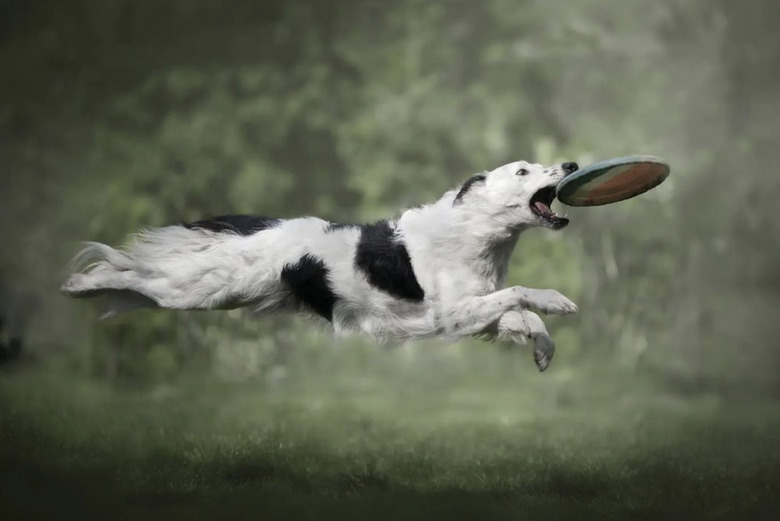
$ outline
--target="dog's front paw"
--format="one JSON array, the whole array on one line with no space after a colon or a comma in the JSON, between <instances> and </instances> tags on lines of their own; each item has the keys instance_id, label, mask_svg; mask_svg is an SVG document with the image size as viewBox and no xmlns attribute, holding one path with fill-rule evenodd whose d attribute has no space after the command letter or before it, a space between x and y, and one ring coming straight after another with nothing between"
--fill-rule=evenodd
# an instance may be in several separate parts
<instances>
[{"instance_id":1,"label":"dog's front paw","mask_svg":"<svg viewBox=\"0 0 780 521\"><path fill-rule=\"evenodd\" d=\"M541 289L534 290L529 299L529 305L541 312L547 314L553 314L560 315L573 314L579 312L576 304L559 292L552 289Z\"/></svg>"},{"instance_id":2,"label":"dog's front paw","mask_svg":"<svg viewBox=\"0 0 780 521\"><path fill-rule=\"evenodd\" d=\"M555 345L549 335L543 333L535 336L534 339L534 349L533 353L535 362L540 372L544 372L548 367L554 355L555 349Z\"/></svg>"}]
</instances>

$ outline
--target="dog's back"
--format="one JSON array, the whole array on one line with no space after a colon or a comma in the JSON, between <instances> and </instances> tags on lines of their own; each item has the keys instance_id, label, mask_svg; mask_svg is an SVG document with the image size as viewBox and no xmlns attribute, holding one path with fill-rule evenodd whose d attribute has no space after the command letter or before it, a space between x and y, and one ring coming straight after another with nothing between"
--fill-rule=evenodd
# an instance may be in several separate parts
<instances>
[{"instance_id":1,"label":"dog's back","mask_svg":"<svg viewBox=\"0 0 780 521\"><path fill-rule=\"evenodd\" d=\"M425 293L416 279L406 247L396 233L394 221L383 221L370 225L342 225L311 217L285 220L246 216L222 216L214 219L144 231L125 249L119 250L100 243L89 243L76 260L84 272L73 274L63 286L63 292L75 297L107 296L105 317L142 307L159 307L171 309L225 309L248 306L259 312L286 310L305 311L332 322L336 331L361 330L377 337L396 336L411 326L396 323L409 319L420 323ZM412 328L418 334L431 325L427 322Z\"/></svg>"}]
</instances>

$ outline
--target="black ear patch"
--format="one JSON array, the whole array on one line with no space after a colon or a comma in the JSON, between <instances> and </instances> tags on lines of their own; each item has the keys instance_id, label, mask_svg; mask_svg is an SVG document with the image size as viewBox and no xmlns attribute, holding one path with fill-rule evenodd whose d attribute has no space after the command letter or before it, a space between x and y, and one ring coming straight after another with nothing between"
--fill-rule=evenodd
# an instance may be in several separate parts
<instances>
[{"instance_id":1,"label":"black ear patch","mask_svg":"<svg viewBox=\"0 0 780 521\"><path fill-rule=\"evenodd\" d=\"M304 306L331 322L336 298L328 280L329 272L322 260L310 254L305 254L296 264L286 264L281 273L281 280L289 286L299 306Z\"/></svg>"},{"instance_id":2,"label":"black ear patch","mask_svg":"<svg viewBox=\"0 0 780 521\"><path fill-rule=\"evenodd\" d=\"M240 215L226 215L182 225L189 229L199 228L215 232L223 232L234 233L243 236L248 236L261 231L277 226L282 220L260 216Z\"/></svg>"},{"instance_id":3,"label":"black ear patch","mask_svg":"<svg viewBox=\"0 0 780 521\"><path fill-rule=\"evenodd\" d=\"M410 257L405 245L396 235L395 231L387 221L380 221L374 224L362 226L360 239L356 249L355 266L360 270L365 273L370 284L395 297L415 301L422 301L424 297L424 292L417 280L413 270Z\"/></svg>"},{"instance_id":4,"label":"black ear patch","mask_svg":"<svg viewBox=\"0 0 780 521\"><path fill-rule=\"evenodd\" d=\"M486 177L486 174L478 174L471 177L464 182L454 200L453 204L457 204L463 197L472 187L475 183L485 181Z\"/></svg>"}]
</instances>

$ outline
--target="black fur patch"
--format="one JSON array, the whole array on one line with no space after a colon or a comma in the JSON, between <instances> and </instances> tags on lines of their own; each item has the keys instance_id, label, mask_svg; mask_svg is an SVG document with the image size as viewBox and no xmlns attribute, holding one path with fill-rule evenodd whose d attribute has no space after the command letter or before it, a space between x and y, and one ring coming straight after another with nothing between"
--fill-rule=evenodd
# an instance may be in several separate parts
<instances>
[{"instance_id":1,"label":"black fur patch","mask_svg":"<svg viewBox=\"0 0 780 521\"><path fill-rule=\"evenodd\" d=\"M366 274L370 284L398 298L419 301L424 300L424 292L417 280L413 270L409 254L403 242L397 239L395 232L387 221L380 221L371 225L364 225L361 230L361 236L356 250L355 265Z\"/></svg>"},{"instance_id":2,"label":"black fur patch","mask_svg":"<svg viewBox=\"0 0 780 521\"><path fill-rule=\"evenodd\" d=\"M457 204L462 198L471 188L475 183L483 181L487 178L485 174L478 174L471 177L464 182L460 190L456 196L454 200L453 204Z\"/></svg>"},{"instance_id":3,"label":"black fur patch","mask_svg":"<svg viewBox=\"0 0 780 521\"><path fill-rule=\"evenodd\" d=\"M199 221L182 225L190 229L199 228L215 232L228 232L237 234L243 236L248 236L261 231L277 226L281 221L280 219L274 219L260 216L240 215L227 215Z\"/></svg>"},{"instance_id":4,"label":"black fur patch","mask_svg":"<svg viewBox=\"0 0 780 521\"><path fill-rule=\"evenodd\" d=\"M297 263L284 265L281 275L281 280L287 284L294 295L299 305L304 305L327 320L332 322L333 307L336 301L336 297L330 286L328 279L329 271L321 260L310 254L305 254Z\"/></svg>"}]
</instances>

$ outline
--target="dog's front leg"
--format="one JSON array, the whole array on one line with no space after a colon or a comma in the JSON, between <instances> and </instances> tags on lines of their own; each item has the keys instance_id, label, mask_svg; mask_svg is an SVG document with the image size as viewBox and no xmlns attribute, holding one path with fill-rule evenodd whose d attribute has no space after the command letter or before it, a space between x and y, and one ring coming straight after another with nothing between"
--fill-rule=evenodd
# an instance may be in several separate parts
<instances>
[{"instance_id":1,"label":"dog's front leg","mask_svg":"<svg viewBox=\"0 0 780 521\"><path fill-rule=\"evenodd\" d=\"M578 309L575 303L556 290L552 289L538 289L516 286L508 289L515 291L518 296L519 307L536 310L545 314L562 315L577 313Z\"/></svg>"},{"instance_id":2,"label":"dog's front leg","mask_svg":"<svg viewBox=\"0 0 780 521\"><path fill-rule=\"evenodd\" d=\"M476 334L485 330L492 324L499 320L506 312L520 308L532 308L549 314L568 314L577 312L576 305L557 291L549 289L534 289L517 286L500 290L488 295L477 297L467 297L445 311L442 317L442 328L445 335L457 337Z\"/></svg>"},{"instance_id":3,"label":"dog's front leg","mask_svg":"<svg viewBox=\"0 0 780 521\"><path fill-rule=\"evenodd\" d=\"M544 323L538 315L525 309L522 311L508 311L502 315L497 324L498 339L511 341L515 343L525 343L527 337L534 341L534 360L540 371L544 371L549 365L554 355L555 345L548 333Z\"/></svg>"}]
</instances>

